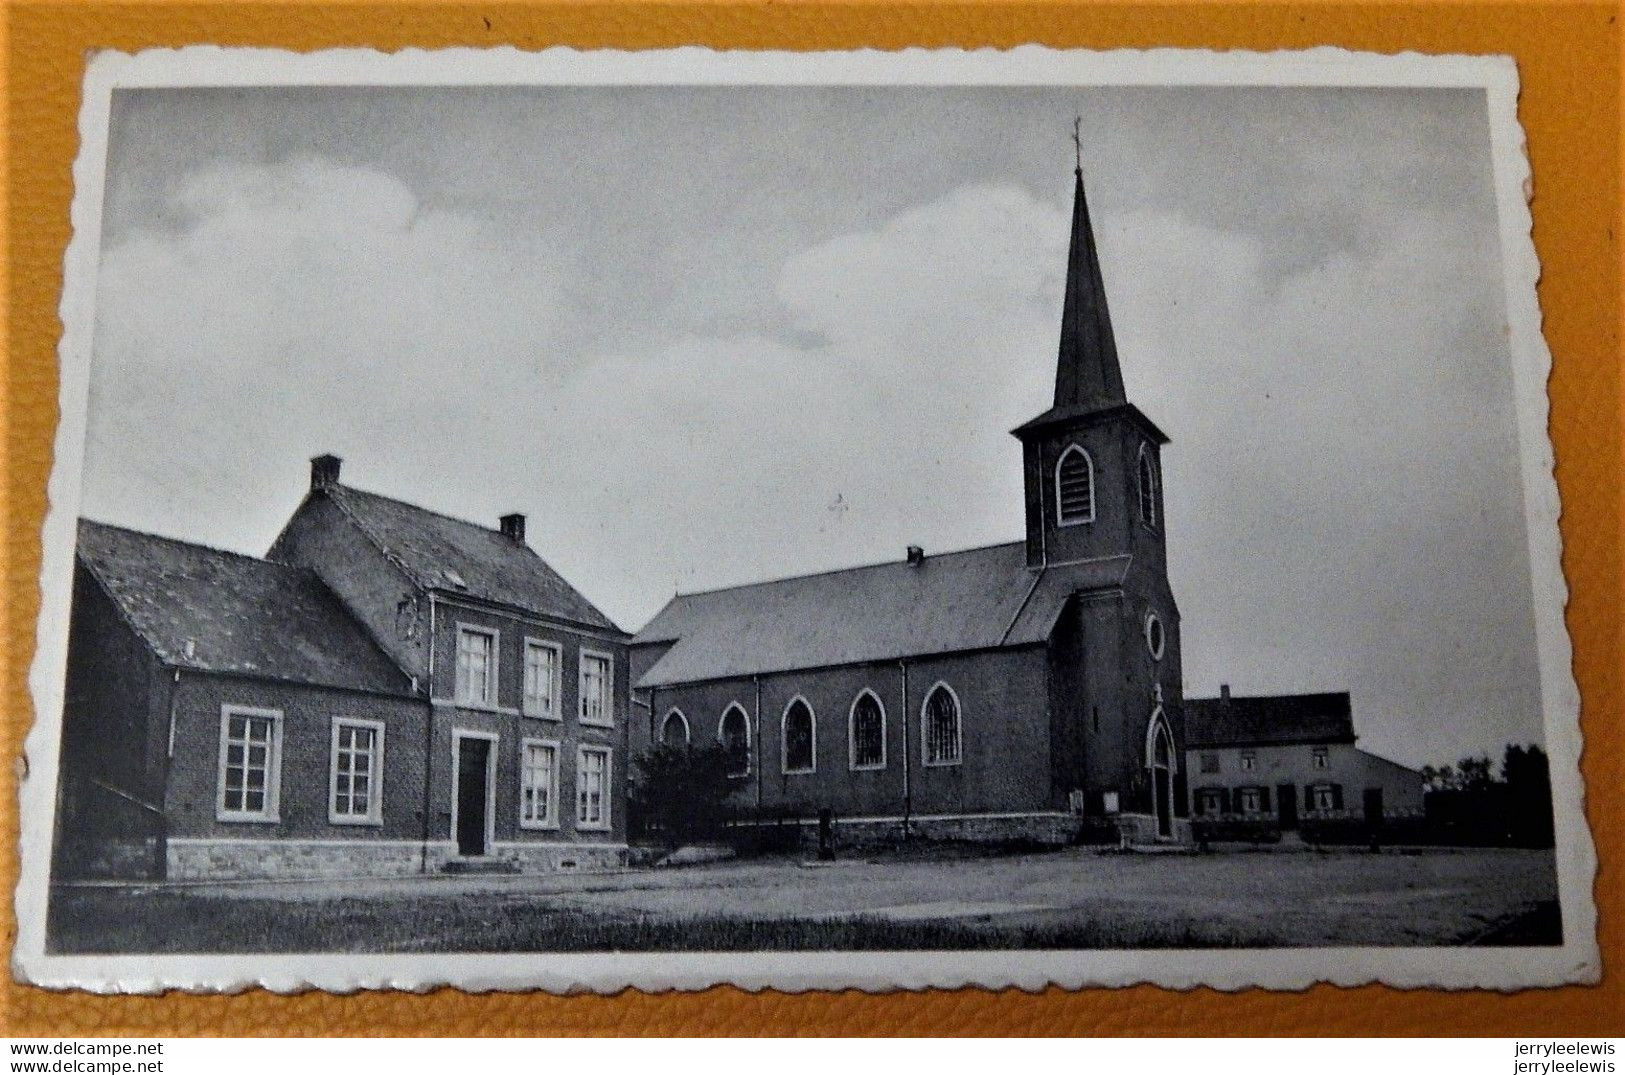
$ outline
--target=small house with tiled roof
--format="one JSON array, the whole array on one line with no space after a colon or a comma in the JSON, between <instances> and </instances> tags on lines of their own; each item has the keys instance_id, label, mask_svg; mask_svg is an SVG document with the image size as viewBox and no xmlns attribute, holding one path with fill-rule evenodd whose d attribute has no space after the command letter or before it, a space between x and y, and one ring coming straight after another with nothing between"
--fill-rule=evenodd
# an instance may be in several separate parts
<instances>
[{"instance_id":1,"label":"small house with tiled roof","mask_svg":"<svg viewBox=\"0 0 1625 1075\"><path fill-rule=\"evenodd\" d=\"M63 726L56 860L59 876L189 878L410 872L420 866L421 749L428 714L411 675L385 652L313 571L86 520L78 528Z\"/></svg>"},{"instance_id":2,"label":"small house with tiled roof","mask_svg":"<svg viewBox=\"0 0 1625 1075\"><path fill-rule=\"evenodd\" d=\"M1226 684L1216 698L1186 699L1187 769L1193 815L1200 818L1271 822L1281 831L1293 831L1307 818L1373 820L1422 814L1424 789L1421 772L1358 748L1349 693L1341 692L1260 696L1234 696Z\"/></svg>"},{"instance_id":3,"label":"small house with tiled roof","mask_svg":"<svg viewBox=\"0 0 1625 1075\"><path fill-rule=\"evenodd\" d=\"M912 547L894 562L674 597L632 640L634 747L720 741L735 755L736 800L746 818L774 824L828 822L852 840L918 834L968 838L1066 840L1088 831L1144 841L1187 840L1179 614L1167 576L1160 452L1169 439L1126 395L1080 171L1077 176L1053 405L1013 433L1022 445L1026 505L1024 538L992 547L934 554Z\"/></svg>"},{"instance_id":4,"label":"small house with tiled roof","mask_svg":"<svg viewBox=\"0 0 1625 1075\"><path fill-rule=\"evenodd\" d=\"M312 460L310 489L267 554L270 560L313 571L418 686L430 709L428 737L422 741L425 812L420 835L431 859L468 867L573 868L613 865L625 860L624 776L627 763L627 635L527 545L524 515L506 514L493 529L340 483L340 459L326 454Z\"/></svg>"}]
</instances>

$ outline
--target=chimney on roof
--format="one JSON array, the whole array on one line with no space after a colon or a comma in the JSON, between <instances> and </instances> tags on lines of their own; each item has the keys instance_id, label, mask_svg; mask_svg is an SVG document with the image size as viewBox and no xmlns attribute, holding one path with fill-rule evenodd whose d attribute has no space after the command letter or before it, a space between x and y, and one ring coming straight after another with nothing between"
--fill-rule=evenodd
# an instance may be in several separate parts
<instances>
[{"instance_id":1,"label":"chimney on roof","mask_svg":"<svg viewBox=\"0 0 1625 1075\"><path fill-rule=\"evenodd\" d=\"M523 544L525 540L525 531L526 515L518 513L512 513L500 517L500 530L503 535L516 543Z\"/></svg>"},{"instance_id":2,"label":"chimney on roof","mask_svg":"<svg viewBox=\"0 0 1625 1075\"><path fill-rule=\"evenodd\" d=\"M1221 684L1220 693L1221 700L1225 701L1229 701L1231 697L1231 692L1229 684L1225 683L1226 684Z\"/></svg>"},{"instance_id":3,"label":"chimney on roof","mask_svg":"<svg viewBox=\"0 0 1625 1075\"><path fill-rule=\"evenodd\" d=\"M325 454L312 458L311 463L311 487L313 490L339 485L342 458L329 454Z\"/></svg>"},{"instance_id":4,"label":"chimney on roof","mask_svg":"<svg viewBox=\"0 0 1625 1075\"><path fill-rule=\"evenodd\" d=\"M922 547L915 545L907 545L906 555L907 563L911 566L917 567L923 564L925 555Z\"/></svg>"}]
</instances>

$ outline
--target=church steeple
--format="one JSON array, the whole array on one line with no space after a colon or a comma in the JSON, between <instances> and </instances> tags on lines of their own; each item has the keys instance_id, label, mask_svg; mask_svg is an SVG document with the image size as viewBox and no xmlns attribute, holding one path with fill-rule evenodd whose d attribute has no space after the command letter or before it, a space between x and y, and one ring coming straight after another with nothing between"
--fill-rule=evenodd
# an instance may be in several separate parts
<instances>
[{"instance_id":1,"label":"church steeple","mask_svg":"<svg viewBox=\"0 0 1625 1075\"><path fill-rule=\"evenodd\" d=\"M1055 407L1073 410L1089 410L1123 404L1126 398L1099 260L1086 200L1080 160L1076 173L1075 192L1054 399Z\"/></svg>"}]
</instances>

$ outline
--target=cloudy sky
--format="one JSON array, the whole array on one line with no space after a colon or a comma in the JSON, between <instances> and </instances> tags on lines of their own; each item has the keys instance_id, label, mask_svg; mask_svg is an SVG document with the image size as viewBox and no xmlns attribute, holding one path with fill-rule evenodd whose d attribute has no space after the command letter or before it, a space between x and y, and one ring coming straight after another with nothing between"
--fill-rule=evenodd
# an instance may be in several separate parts
<instances>
[{"instance_id":1,"label":"cloudy sky","mask_svg":"<svg viewBox=\"0 0 1625 1075\"><path fill-rule=\"evenodd\" d=\"M1485 106L1481 91L1298 89L591 88L253 89L120 91L114 98L82 512L91 517L261 555L304 492L310 455L342 454L346 482L491 524L508 510L529 514L531 543L624 627L637 629L675 592L894 558L911 542L935 552L1020 538L1020 446L1006 431L1047 407L1052 387L1071 184L1071 118L1082 115L1087 179L1130 396L1174 438L1164 455L1169 553L1184 624L1186 693L1351 690L1362 745L1406 762L1439 762L1539 736L1538 684Z\"/></svg>"}]
</instances>

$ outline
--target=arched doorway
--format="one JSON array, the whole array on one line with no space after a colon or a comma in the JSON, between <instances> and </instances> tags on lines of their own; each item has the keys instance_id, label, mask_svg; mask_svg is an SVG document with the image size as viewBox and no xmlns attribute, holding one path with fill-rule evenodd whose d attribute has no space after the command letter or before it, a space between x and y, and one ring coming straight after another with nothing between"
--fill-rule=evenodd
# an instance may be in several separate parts
<instances>
[{"instance_id":1,"label":"arched doorway","mask_svg":"<svg viewBox=\"0 0 1625 1075\"><path fill-rule=\"evenodd\" d=\"M1174 781L1178 768L1177 758L1172 738L1161 706L1154 710L1147 730L1146 749L1146 765L1150 772L1153 810L1156 821L1156 830L1159 838L1171 838L1173 833L1174 801L1173 803Z\"/></svg>"}]
</instances>

